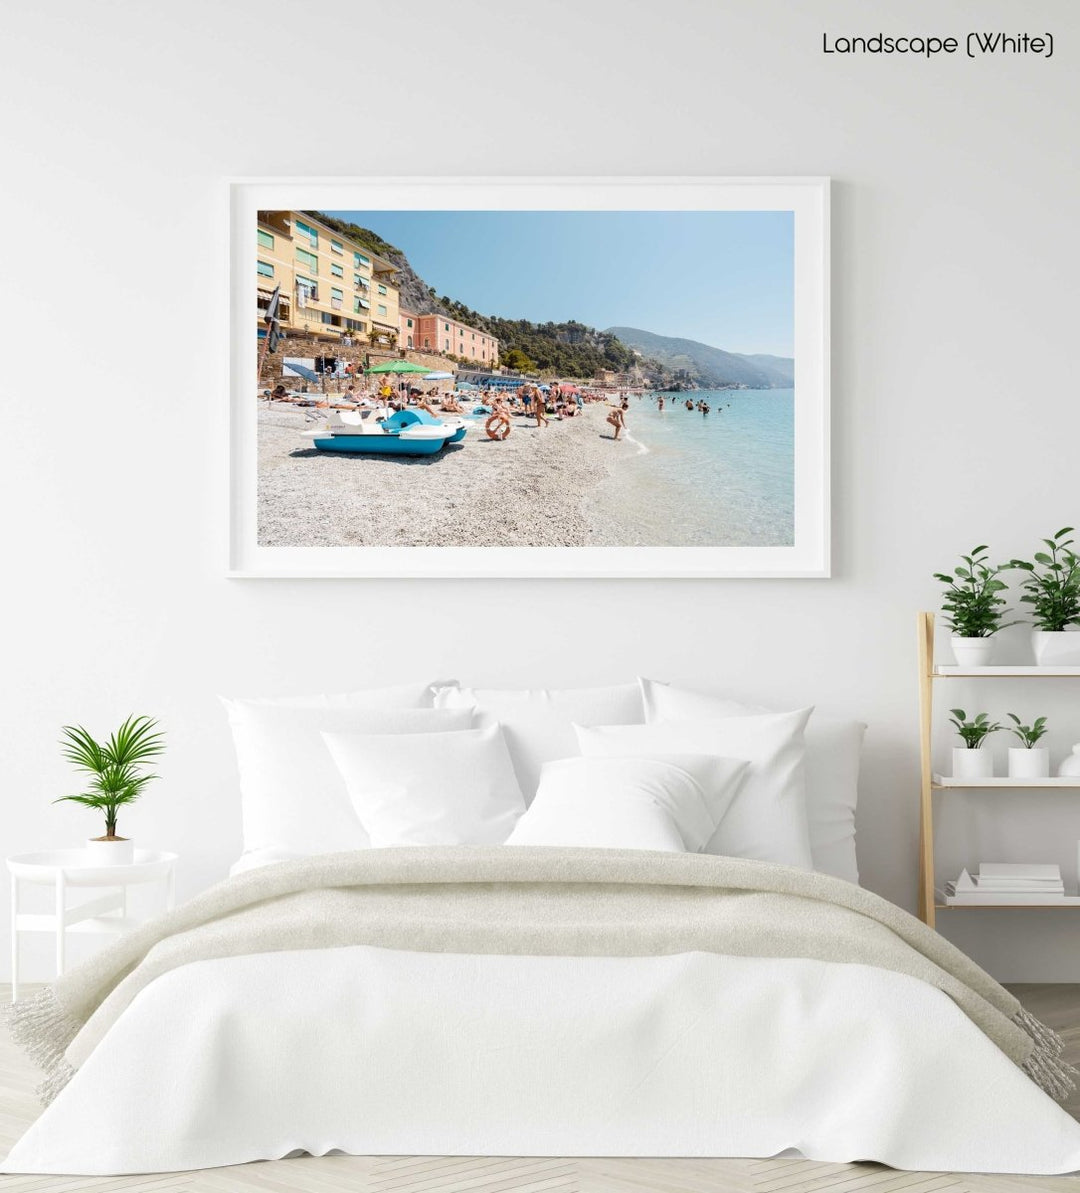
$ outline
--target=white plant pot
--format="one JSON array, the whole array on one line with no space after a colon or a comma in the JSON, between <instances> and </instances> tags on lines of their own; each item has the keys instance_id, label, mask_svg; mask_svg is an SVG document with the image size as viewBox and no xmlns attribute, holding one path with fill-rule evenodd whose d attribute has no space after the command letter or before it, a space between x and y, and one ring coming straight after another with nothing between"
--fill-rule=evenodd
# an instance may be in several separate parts
<instances>
[{"instance_id":1,"label":"white plant pot","mask_svg":"<svg viewBox=\"0 0 1080 1193\"><path fill-rule=\"evenodd\" d=\"M134 841L129 839L118 838L114 840L90 839L86 842L85 851L88 866L112 866L131 865L134 860Z\"/></svg>"},{"instance_id":2,"label":"white plant pot","mask_svg":"<svg viewBox=\"0 0 1080 1193\"><path fill-rule=\"evenodd\" d=\"M1048 631L1036 629L1031 632L1036 664L1040 666L1080 666L1080 632L1072 631Z\"/></svg>"},{"instance_id":3,"label":"white plant pot","mask_svg":"<svg viewBox=\"0 0 1080 1193\"><path fill-rule=\"evenodd\" d=\"M993 640L989 638L974 638L951 636L950 643L958 665L965 668L987 666L990 662L993 651Z\"/></svg>"},{"instance_id":4,"label":"white plant pot","mask_svg":"<svg viewBox=\"0 0 1080 1193\"><path fill-rule=\"evenodd\" d=\"M993 777L993 756L990 751L982 748L970 749L963 747L953 747L953 778L965 780L979 780Z\"/></svg>"},{"instance_id":5,"label":"white plant pot","mask_svg":"<svg viewBox=\"0 0 1080 1193\"><path fill-rule=\"evenodd\" d=\"M1025 779L1037 779L1049 777L1049 749L1039 747L1027 748L1008 748L1008 774L1010 778Z\"/></svg>"}]
</instances>

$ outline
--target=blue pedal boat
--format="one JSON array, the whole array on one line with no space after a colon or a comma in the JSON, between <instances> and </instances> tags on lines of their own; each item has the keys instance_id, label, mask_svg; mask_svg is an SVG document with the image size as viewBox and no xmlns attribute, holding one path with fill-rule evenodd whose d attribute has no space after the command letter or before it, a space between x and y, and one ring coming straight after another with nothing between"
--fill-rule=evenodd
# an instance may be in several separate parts
<instances>
[{"instance_id":1,"label":"blue pedal boat","mask_svg":"<svg viewBox=\"0 0 1080 1193\"><path fill-rule=\"evenodd\" d=\"M407 408L382 419L376 411L345 412L331 411L325 428L303 433L306 438L312 439L316 448L323 451L353 453L421 456L436 454L448 444L459 442L465 437L467 428L461 420L441 420L421 410Z\"/></svg>"}]
</instances>

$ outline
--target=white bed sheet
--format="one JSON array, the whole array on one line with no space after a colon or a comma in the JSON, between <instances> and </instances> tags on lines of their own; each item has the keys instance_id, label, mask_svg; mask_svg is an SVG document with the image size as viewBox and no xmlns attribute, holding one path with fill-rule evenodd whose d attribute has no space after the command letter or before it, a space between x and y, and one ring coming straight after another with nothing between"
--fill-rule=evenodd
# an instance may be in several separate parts
<instances>
[{"instance_id":1,"label":"white bed sheet","mask_svg":"<svg viewBox=\"0 0 1080 1193\"><path fill-rule=\"evenodd\" d=\"M121 1174L202 1168L335 1149L356 1154L771 1156L789 1149L825 1161L875 1160L901 1168L1050 1174L1080 1169L1080 1126L1036 1087L940 992L912 978L858 965L689 954L655 958L547 958L435 954L353 947L201 961L162 976L141 992L77 1075L13 1149L0 1171L24 1173Z\"/></svg>"}]
</instances>

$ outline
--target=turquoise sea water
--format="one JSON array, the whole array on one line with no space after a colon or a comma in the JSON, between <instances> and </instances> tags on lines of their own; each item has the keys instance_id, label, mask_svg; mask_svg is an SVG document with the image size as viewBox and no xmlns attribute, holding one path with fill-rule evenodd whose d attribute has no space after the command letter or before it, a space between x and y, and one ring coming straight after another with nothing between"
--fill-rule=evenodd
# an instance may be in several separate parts
<instances>
[{"instance_id":1,"label":"turquoise sea water","mask_svg":"<svg viewBox=\"0 0 1080 1193\"><path fill-rule=\"evenodd\" d=\"M631 441L621 448L614 476L598 489L589 503L590 516L605 541L628 546L785 546L794 542L794 390L713 390L665 395L665 410L660 413L652 397L631 397L626 422ZM684 409L686 399L706 401L712 408L710 415Z\"/></svg>"}]
</instances>

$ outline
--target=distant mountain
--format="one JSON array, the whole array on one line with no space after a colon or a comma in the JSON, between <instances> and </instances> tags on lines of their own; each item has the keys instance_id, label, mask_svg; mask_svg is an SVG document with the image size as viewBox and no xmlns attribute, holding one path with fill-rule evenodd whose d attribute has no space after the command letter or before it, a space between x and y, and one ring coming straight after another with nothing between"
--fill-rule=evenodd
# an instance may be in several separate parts
<instances>
[{"instance_id":1,"label":"distant mountain","mask_svg":"<svg viewBox=\"0 0 1080 1193\"><path fill-rule=\"evenodd\" d=\"M685 370L700 384L706 387L742 385L752 388L788 388L794 384L794 359L761 354L746 355L728 352L697 341L663 336L641 329L626 327L610 327L606 331L623 343L658 361L669 371Z\"/></svg>"}]
</instances>

